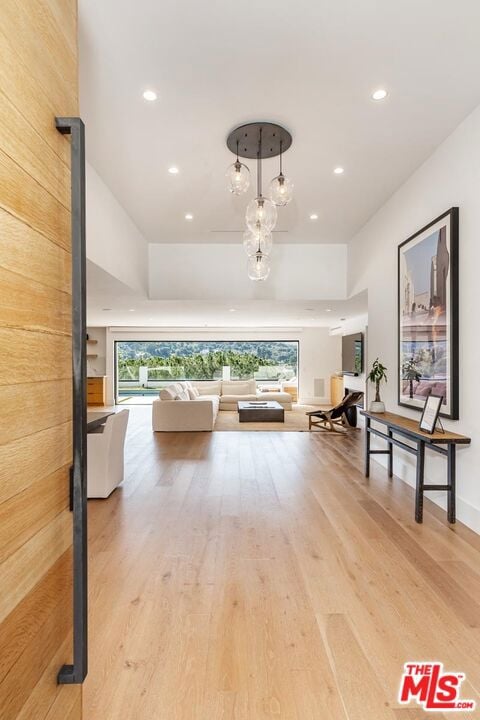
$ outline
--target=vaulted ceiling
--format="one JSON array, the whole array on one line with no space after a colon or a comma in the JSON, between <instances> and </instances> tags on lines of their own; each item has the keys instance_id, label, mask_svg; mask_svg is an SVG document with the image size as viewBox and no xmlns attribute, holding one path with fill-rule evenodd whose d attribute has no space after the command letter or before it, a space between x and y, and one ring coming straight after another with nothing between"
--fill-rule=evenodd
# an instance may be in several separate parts
<instances>
[{"instance_id":1,"label":"vaulted ceiling","mask_svg":"<svg viewBox=\"0 0 480 720\"><path fill-rule=\"evenodd\" d=\"M140 0L80 0L81 112L87 126L88 157L149 242L238 242L244 226L245 198L233 198L226 190L224 172L233 159L224 144L228 131L237 124L258 119L281 122L293 133L293 145L285 156L285 169L295 182L295 201L279 213L277 242L345 242L480 101L478 29L480 25L480 2L473 0L454 3L449 0L296 0L244 0L240 3L229 0ZM370 93L381 86L390 93L384 101L374 103ZM269 161L265 168L265 179L277 174L277 162ZM141 94L151 88L158 94L157 102L147 103ZM345 167L344 175L333 175L335 166ZM167 171L172 165L180 170L176 176ZM184 220L187 212L195 216L191 222Z\"/></svg>"}]
</instances>

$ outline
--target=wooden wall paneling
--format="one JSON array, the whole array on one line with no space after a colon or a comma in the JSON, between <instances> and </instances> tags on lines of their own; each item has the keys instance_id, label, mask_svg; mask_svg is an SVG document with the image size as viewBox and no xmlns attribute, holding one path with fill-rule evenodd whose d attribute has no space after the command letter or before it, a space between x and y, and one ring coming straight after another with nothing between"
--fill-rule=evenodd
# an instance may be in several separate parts
<instances>
[{"instance_id":1,"label":"wooden wall paneling","mask_svg":"<svg viewBox=\"0 0 480 720\"><path fill-rule=\"evenodd\" d=\"M23 169L13 161L10 157L0 150L0 206L27 224L43 234L48 238L65 247L69 247L71 227L69 211Z\"/></svg>"},{"instance_id":2,"label":"wooden wall paneling","mask_svg":"<svg viewBox=\"0 0 480 720\"><path fill-rule=\"evenodd\" d=\"M71 375L71 340L69 336L27 331L14 328L4 328L0 327L0 346L6 350L0 353L0 386L5 385L38 382L48 380L58 380L69 379ZM14 362L7 351L15 343L16 351Z\"/></svg>"},{"instance_id":3,"label":"wooden wall paneling","mask_svg":"<svg viewBox=\"0 0 480 720\"><path fill-rule=\"evenodd\" d=\"M54 426L28 436L19 438L6 444L0 444L0 504L6 502L12 497L21 492L35 482L49 476L70 462L72 455L72 425L69 420L63 424Z\"/></svg>"},{"instance_id":4,"label":"wooden wall paneling","mask_svg":"<svg viewBox=\"0 0 480 720\"><path fill-rule=\"evenodd\" d=\"M0 56L3 60L0 64L0 87L4 97L8 97L15 106L63 161L68 165L70 156L70 149L56 129L53 120L56 114L72 114L72 102L63 97L62 106L59 110L57 106L58 101L51 98L47 90L42 87L42 92L39 92L40 79L23 62L18 54L14 35L6 33L0 24Z\"/></svg>"},{"instance_id":5,"label":"wooden wall paneling","mask_svg":"<svg viewBox=\"0 0 480 720\"><path fill-rule=\"evenodd\" d=\"M58 108L57 116L63 113L69 106L71 115L78 107L77 55L69 48L62 30L57 24L45 0L24 0L20 3L15 0L2 0L2 24L4 35L9 28L14 28L16 33L14 46L17 54L23 63L37 79Z\"/></svg>"},{"instance_id":6,"label":"wooden wall paneling","mask_svg":"<svg viewBox=\"0 0 480 720\"><path fill-rule=\"evenodd\" d=\"M0 405L2 409L0 416L0 436L7 442L23 437L27 433L34 433L47 428L62 425L71 419L72 392L69 379L35 383L26 383L21 385L0 387Z\"/></svg>"},{"instance_id":7,"label":"wooden wall paneling","mask_svg":"<svg viewBox=\"0 0 480 720\"><path fill-rule=\"evenodd\" d=\"M55 197L66 209L70 209L70 169L66 162L61 161L47 142L12 103L9 99L3 96L0 105L0 149L34 178L38 183Z\"/></svg>"},{"instance_id":8,"label":"wooden wall paneling","mask_svg":"<svg viewBox=\"0 0 480 720\"><path fill-rule=\"evenodd\" d=\"M4 210L0 208L0 232L1 236L0 251L0 267L4 269L22 276L26 280L32 280L46 287L66 293L71 293L71 256L68 237L61 241L68 246L68 250L62 247L48 239Z\"/></svg>"},{"instance_id":9,"label":"wooden wall paneling","mask_svg":"<svg viewBox=\"0 0 480 720\"><path fill-rule=\"evenodd\" d=\"M82 687L57 685L57 674L61 666L72 661L72 515L69 509L69 469L72 461L71 296L70 142L55 129L55 116L78 116L77 21L77 0L3 0L0 33L0 255L0 402L3 408L0 423L0 587L0 717L4 720L82 720Z\"/></svg>"}]
</instances>

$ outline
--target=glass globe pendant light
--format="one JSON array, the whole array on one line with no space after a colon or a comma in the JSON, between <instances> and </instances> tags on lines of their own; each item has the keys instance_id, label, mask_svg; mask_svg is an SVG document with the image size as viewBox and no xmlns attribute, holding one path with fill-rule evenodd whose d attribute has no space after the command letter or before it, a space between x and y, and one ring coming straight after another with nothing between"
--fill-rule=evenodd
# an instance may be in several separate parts
<instances>
[{"instance_id":1,"label":"glass globe pendant light","mask_svg":"<svg viewBox=\"0 0 480 720\"><path fill-rule=\"evenodd\" d=\"M285 206L290 202L293 196L293 185L292 181L284 176L282 169L282 142L280 142L280 170L279 175L272 179L269 185L269 197L276 206Z\"/></svg>"},{"instance_id":2,"label":"glass globe pendant light","mask_svg":"<svg viewBox=\"0 0 480 720\"><path fill-rule=\"evenodd\" d=\"M275 205L267 198L260 195L249 202L246 212L246 223L248 228L254 231L259 225L264 233L269 233L274 229L277 219L277 211Z\"/></svg>"},{"instance_id":3,"label":"glass globe pendant light","mask_svg":"<svg viewBox=\"0 0 480 720\"><path fill-rule=\"evenodd\" d=\"M254 281L259 281L266 280L270 273L270 258L259 250L253 255L248 258L247 267L249 278Z\"/></svg>"},{"instance_id":4,"label":"glass globe pendant light","mask_svg":"<svg viewBox=\"0 0 480 720\"><path fill-rule=\"evenodd\" d=\"M263 231L260 225L257 225L254 231L249 229L243 234L243 244L246 253L249 257L256 254L259 249L264 255L269 255L273 245L273 239L271 233Z\"/></svg>"},{"instance_id":5,"label":"glass globe pendant light","mask_svg":"<svg viewBox=\"0 0 480 720\"><path fill-rule=\"evenodd\" d=\"M271 232L275 226L277 219L277 211L275 206L272 201L262 195L262 166L261 162L262 156L262 131L260 128L259 135L259 147L257 155L257 197L248 203L246 213L246 223L248 228L253 231L260 229L265 233Z\"/></svg>"},{"instance_id":6,"label":"glass globe pendant light","mask_svg":"<svg viewBox=\"0 0 480 720\"><path fill-rule=\"evenodd\" d=\"M240 162L238 155L238 140L237 142L237 157L235 163L230 166L227 170L226 176L228 184L228 188L231 193L235 195L240 195L245 193L248 189L250 185L250 172L248 167L244 164Z\"/></svg>"}]
</instances>

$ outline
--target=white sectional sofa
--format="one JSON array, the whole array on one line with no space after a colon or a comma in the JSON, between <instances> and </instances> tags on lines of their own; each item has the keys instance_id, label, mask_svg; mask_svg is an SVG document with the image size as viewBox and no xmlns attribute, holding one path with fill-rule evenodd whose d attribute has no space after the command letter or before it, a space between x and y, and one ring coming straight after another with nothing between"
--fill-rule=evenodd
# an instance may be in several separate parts
<instances>
[{"instance_id":1,"label":"white sectional sofa","mask_svg":"<svg viewBox=\"0 0 480 720\"><path fill-rule=\"evenodd\" d=\"M237 410L238 401L258 400L274 400L278 402L287 410L292 410L292 398L289 393L281 392L268 393L257 391L255 380L239 381L219 381L178 382L162 389L159 394L159 398L153 401L152 414L152 426L154 431L212 431L219 410Z\"/></svg>"}]
</instances>

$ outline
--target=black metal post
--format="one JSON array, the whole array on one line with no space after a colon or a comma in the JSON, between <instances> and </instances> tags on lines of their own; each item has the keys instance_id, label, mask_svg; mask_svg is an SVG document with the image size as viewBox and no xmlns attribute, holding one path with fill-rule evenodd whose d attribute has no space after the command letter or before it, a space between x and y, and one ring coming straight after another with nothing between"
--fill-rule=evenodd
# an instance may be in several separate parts
<instances>
[{"instance_id":1,"label":"black metal post","mask_svg":"<svg viewBox=\"0 0 480 720\"><path fill-rule=\"evenodd\" d=\"M73 475L72 479L73 497L73 665L63 665L58 674L58 684L78 684L83 682L88 671L87 538L87 493L86 470L87 437L86 426L86 266L85 165L85 130L83 121L78 117L56 118L56 127L60 133L71 136L71 206L72 228L72 349L73 393Z\"/></svg>"},{"instance_id":2,"label":"black metal post","mask_svg":"<svg viewBox=\"0 0 480 720\"><path fill-rule=\"evenodd\" d=\"M425 441L421 440L418 440L417 445L416 460L417 458L416 467L416 489L415 512L415 519L417 523L423 523L423 511L424 489L424 477L425 455Z\"/></svg>"},{"instance_id":3,"label":"black metal post","mask_svg":"<svg viewBox=\"0 0 480 720\"><path fill-rule=\"evenodd\" d=\"M449 523L456 523L456 447L454 443L449 443L447 449L448 453L447 457L448 475L448 484L447 507L447 514Z\"/></svg>"},{"instance_id":4,"label":"black metal post","mask_svg":"<svg viewBox=\"0 0 480 720\"><path fill-rule=\"evenodd\" d=\"M388 446L389 451L388 464L388 477L391 478L393 477L393 443L389 441ZM391 429L389 427L388 431L388 435L390 439L393 437L393 433Z\"/></svg>"},{"instance_id":5,"label":"black metal post","mask_svg":"<svg viewBox=\"0 0 480 720\"><path fill-rule=\"evenodd\" d=\"M371 419L368 417L366 417L365 434L365 476L368 478L370 474L370 448L371 440L370 433Z\"/></svg>"}]
</instances>

